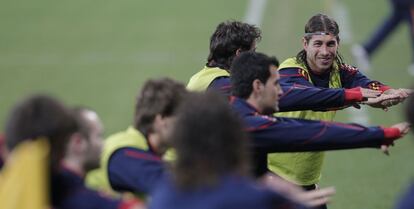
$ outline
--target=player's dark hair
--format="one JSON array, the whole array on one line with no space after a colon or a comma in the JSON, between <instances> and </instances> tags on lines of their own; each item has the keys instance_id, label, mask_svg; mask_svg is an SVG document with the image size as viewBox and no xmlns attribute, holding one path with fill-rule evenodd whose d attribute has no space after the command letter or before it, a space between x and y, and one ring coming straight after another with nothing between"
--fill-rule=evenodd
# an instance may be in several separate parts
<instances>
[{"instance_id":1,"label":"player's dark hair","mask_svg":"<svg viewBox=\"0 0 414 209\"><path fill-rule=\"evenodd\" d=\"M335 36L338 43L340 42L339 33L340 32L339 27L336 21L332 18L324 14L316 14L310 18L305 26L305 33L304 37L307 43L308 42L309 42L313 35L313 33L320 33L318 32L328 33ZM296 58L298 62L299 63L304 64L308 67L307 61L306 52L303 48L297 55ZM343 64L343 60L342 56L338 53L336 54L335 60L338 65L342 65Z\"/></svg>"},{"instance_id":2,"label":"player's dark hair","mask_svg":"<svg viewBox=\"0 0 414 209\"><path fill-rule=\"evenodd\" d=\"M71 111L64 106L61 102L51 97L43 95L36 95L25 99L16 105L11 112L6 124L5 132L6 144L9 150L13 150L17 145L26 140L33 140L44 136L49 142L51 149L51 164L53 169L58 168L60 162L64 155L67 143L72 134L78 131L79 126Z\"/></svg>"},{"instance_id":3,"label":"player's dark hair","mask_svg":"<svg viewBox=\"0 0 414 209\"><path fill-rule=\"evenodd\" d=\"M190 93L183 103L180 107L177 116L177 120L171 138L172 144L176 151L177 157L176 161L172 164L173 178L179 187L183 189L194 189L198 187L211 186L217 183L223 175L230 175L234 174L244 176L248 175L249 157L247 151L247 144L246 134L243 130L240 120L230 108L225 98L215 92L206 92L204 93Z\"/></svg>"},{"instance_id":4,"label":"player's dark hair","mask_svg":"<svg viewBox=\"0 0 414 209\"><path fill-rule=\"evenodd\" d=\"M235 58L231 67L231 73L232 95L245 99L249 97L253 90L252 84L255 79L260 80L264 85L271 75L270 70L271 65L278 66L279 64L278 60L274 57L270 57L262 53L252 52L243 52L239 56Z\"/></svg>"},{"instance_id":5,"label":"player's dark hair","mask_svg":"<svg viewBox=\"0 0 414 209\"><path fill-rule=\"evenodd\" d=\"M159 114L163 117L167 117L174 114L179 104L184 97L187 92L184 85L173 80L168 78L163 78L161 79L148 80L144 85L136 100L135 113L135 118L134 127L146 136L153 131L152 128L155 117Z\"/></svg>"},{"instance_id":6,"label":"player's dark hair","mask_svg":"<svg viewBox=\"0 0 414 209\"><path fill-rule=\"evenodd\" d=\"M219 24L210 39L210 53L207 60L207 67L218 67L227 70L230 68L232 61L236 55L236 52L239 48L242 51L247 51L252 49L254 42L261 40L261 32L259 28L255 26L237 21L227 21Z\"/></svg>"}]
</instances>

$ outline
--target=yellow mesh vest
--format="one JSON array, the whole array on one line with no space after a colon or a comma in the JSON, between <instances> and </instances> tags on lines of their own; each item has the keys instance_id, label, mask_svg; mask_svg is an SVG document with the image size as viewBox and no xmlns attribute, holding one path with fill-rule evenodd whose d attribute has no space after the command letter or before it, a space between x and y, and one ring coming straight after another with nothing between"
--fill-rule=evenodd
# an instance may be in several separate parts
<instances>
[{"instance_id":1,"label":"yellow mesh vest","mask_svg":"<svg viewBox=\"0 0 414 209\"><path fill-rule=\"evenodd\" d=\"M92 171L87 174L86 178L86 182L89 187L112 194L117 194L112 189L109 182L108 171L108 163L111 156L115 151L121 148L130 147L137 148L143 150L148 150L148 145L145 138L139 131L132 127L129 127L126 131L120 132L110 136L105 140L104 145L103 151L101 157L101 167Z\"/></svg>"},{"instance_id":2,"label":"yellow mesh vest","mask_svg":"<svg viewBox=\"0 0 414 209\"><path fill-rule=\"evenodd\" d=\"M192 76L189 81L187 85L187 89L193 91L205 91L214 79L218 77L226 76L230 76L230 74L225 70L219 68L215 68L205 67L202 70Z\"/></svg>"},{"instance_id":3,"label":"yellow mesh vest","mask_svg":"<svg viewBox=\"0 0 414 209\"><path fill-rule=\"evenodd\" d=\"M319 182L321 175L321 171L324 159L324 152L301 152L297 153L274 153L268 155L268 168L285 179L300 185L311 185ZM288 112L277 113L276 115L280 117L298 118L303 119L332 121L335 115L335 111L320 112L310 111L294 111ZM341 88L340 76L338 68L336 64L334 64L334 70L331 72L329 84L329 88ZM309 73L308 69L303 65L297 63L295 58L290 58L281 63L279 70L286 68L301 68L307 73ZM311 79L308 80L312 83Z\"/></svg>"}]
</instances>

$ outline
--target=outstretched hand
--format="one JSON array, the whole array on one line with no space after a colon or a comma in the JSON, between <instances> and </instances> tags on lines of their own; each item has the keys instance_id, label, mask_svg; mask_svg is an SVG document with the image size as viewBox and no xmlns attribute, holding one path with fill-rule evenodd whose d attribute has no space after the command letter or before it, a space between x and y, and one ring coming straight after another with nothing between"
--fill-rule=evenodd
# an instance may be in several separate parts
<instances>
[{"instance_id":1,"label":"outstretched hand","mask_svg":"<svg viewBox=\"0 0 414 209\"><path fill-rule=\"evenodd\" d=\"M403 136L407 134L409 132L410 128L411 125L407 122L403 122L396 124L390 127L395 128L396 128L400 130L401 136Z\"/></svg>"},{"instance_id":2,"label":"outstretched hand","mask_svg":"<svg viewBox=\"0 0 414 209\"><path fill-rule=\"evenodd\" d=\"M375 98L381 95L382 92L378 90L374 90L366 88L360 88L361 93L364 98Z\"/></svg>"},{"instance_id":3,"label":"outstretched hand","mask_svg":"<svg viewBox=\"0 0 414 209\"><path fill-rule=\"evenodd\" d=\"M335 189L332 187L330 187L319 189L308 191L303 190L302 188L298 186L283 179L276 175L271 173L267 173L264 177L261 178L262 183L263 183L269 188L277 192L282 194L296 202L311 208L325 204L329 202L331 197L335 194Z\"/></svg>"},{"instance_id":4,"label":"outstretched hand","mask_svg":"<svg viewBox=\"0 0 414 209\"><path fill-rule=\"evenodd\" d=\"M389 147L393 145L394 145L393 141L397 140L397 139L402 137L408 133L410 129L411 125L410 124L406 122L402 122L394 125L390 127L392 128L396 128L398 129L400 133L400 137L393 139L389 139L384 141L380 148L383 153L387 155L389 155Z\"/></svg>"},{"instance_id":5,"label":"outstretched hand","mask_svg":"<svg viewBox=\"0 0 414 209\"><path fill-rule=\"evenodd\" d=\"M383 103L384 106L392 106L398 104L402 102L412 93L413 93L413 90L409 89L390 89L386 91L382 94L388 95L392 95L397 96L397 98L393 100L385 101Z\"/></svg>"},{"instance_id":6,"label":"outstretched hand","mask_svg":"<svg viewBox=\"0 0 414 209\"><path fill-rule=\"evenodd\" d=\"M408 97L413 91L414 90L409 89L405 89L402 88L398 89L389 89L382 93L387 94L393 94L397 95L402 99L404 99Z\"/></svg>"},{"instance_id":7,"label":"outstretched hand","mask_svg":"<svg viewBox=\"0 0 414 209\"><path fill-rule=\"evenodd\" d=\"M414 92L413 90L409 89L388 89L388 90L384 92L380 95L376 97L365 97L367 100L363 102L362 103L362 104L366 104L371 106L372 107L377 108L381 108L387 111L389 106L390 107L396 105L404 101L408 96ZM370 89L361 89L361 92L365 92L367 96L369 95L370 96L374 95L377 91L374 90L368 91Z\"/></svg>"},{"instance_id":8,"label":"outstretched hand","mask_svg":"<svg viewBox=\"0 0 414 209\"><path fill-rule=\"evenodd\" d=\"M389 95L394 95L396 98L389 100L383 101L382 104L384 107L388 107L396 105L404 101L413 91L414 90L408 89L390 89L386 91L382 94Z\"/></svg>"},{"instance_id":9,"label":"outstretched hand","mask_svg":"<svg viewBox=\"0 0 414 209\"><path fill-rule=\"evenodd\" d=\"M400 99L399 95L393 94L383 94L379 96L374 98L368 98L366 101L362 102L362 104L366 104L371 106L372 107L377 108L381 108L387 111L389 107L393 105L398 104Z\"/></svg>"}]
</instances>

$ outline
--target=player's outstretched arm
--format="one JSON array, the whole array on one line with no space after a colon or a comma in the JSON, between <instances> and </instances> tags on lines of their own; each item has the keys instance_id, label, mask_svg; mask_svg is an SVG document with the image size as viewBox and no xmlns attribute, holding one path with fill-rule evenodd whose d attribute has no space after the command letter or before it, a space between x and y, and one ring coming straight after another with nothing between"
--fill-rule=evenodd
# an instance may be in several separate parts
<instances>
[{"instance_id":1,"label":"player's outstretched arm","mask_svg":"<svg viewBox=\"0 0 414 209\"><path fill-rule=\"evenodd\" d=\"M388 130L389 131L384 131L385 136L386 138L383 142L381 146L381 150L387 155L389 155L389 147L394 144L394 141L402 137L408 133L410 129L411 125L410 124L406 122L404 122L396 124L390 127L393 128ZM398 135L396 132L399 132L399 138ZM391 135L394 135L395 137L391 137ZM388 134L388 138L387 136Z\"/></svg>"},{"instance_id":2,"label":"player's outstretched arm","mask_svg":"<svg viewBox=\"0 0 414 209\"><path fill-rule=\"evenodd\" d=\"M251 116L245 118L248 125L248 130L252 136L252 145L258 149L268 153L279 152L322 151L344 149L367 148L380 148L382 144L388 145L396 139L401 137L406 134L406 129L404 125L399 125L395 127L367 127L355 124L347 124L331 122L307 120L283 118L275 118L267 116Z\"/></svg>"}]
</instances>

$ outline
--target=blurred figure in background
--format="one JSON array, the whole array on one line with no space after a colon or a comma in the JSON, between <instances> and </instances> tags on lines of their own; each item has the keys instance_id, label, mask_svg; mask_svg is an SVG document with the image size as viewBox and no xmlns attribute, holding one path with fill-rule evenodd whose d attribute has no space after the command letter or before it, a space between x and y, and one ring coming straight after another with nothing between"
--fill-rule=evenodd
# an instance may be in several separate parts
<instances>
[{"instance_id":1,"label":"blurred figure in background","mask_svg":"<svg viewBox=\"0 0 414 209\"><path fill-rule=\"evenodd\" d=\"M51 180L51 176L57 174L60 166L60 162L63 158L65 154L65 148L71 137L78 129L78 124L70 111L62 103L55 99L44 95L36 95L27 98L15 105L11 111L5 125L5 143L7 147L6 152L5 164L1 172L0 185L0 208L33 208L37 209L50 207L51 205L55 206L50 202L57 196L50 190Z\"/></svg>"},{"instance_id":2,"label":"blurred figure in background","mask_svg":"<svg viewBox=\"0 0 414 209\"><path fill-rule=\"evenodd\" d=\"M414 184L411 184L405 193L399 200L395 208L398 209L414 209ZM405 110L405 116L410 124L414 124L414 96L411 95L408 99L408 102L406 103Z\"/></svg>"},{"instance_id":3,"label":"blurred figure in background","mask_svg":"<svg viewBox=\"0 0 414 209\"><path fill-rule=\"evenodd\" d=\"M172 174L166 176L154 192L149 208L156 209L215 209L224 208L228 209L273 208L305 208L300 205L270 189L256 184L249 174L249 162L248 139L237 116L231 111L226 100L221 96L212 92L207 93L190 93L178 111L177 118L171 137L178 159L172 163Z\"/></svg>"},{"instance_id":4,"label":"blurred figure in background","mask_svg":"<svg viewBox=\"0 0 414 209\"><path fill-rule=\"evenodd\" d=\"M184 85L168 78L148 80L143 86L136 99L134 124L124 131L111 135L105 140L103 152L101 160L101 168L88 174L87 180L90 186L94 188L118 192L130 192L140 195L145 195L149 194L158 182L165 170L165 166L162 157L170 146L170 142L166 136L170 130L176 113L176 109L187 92Z\"/></svg>"},{"instance_id":5,"label":"blurred figure in background","mask_svg":"<svg viewBox=\"0 0 414 209\"><path fill-rule=\"evenodd\" d=\"M412 64L408 68L409 74L414 76L414 29L413 25L414 15L414 0L388 0L391 5L391 13L383 22L369 38L368 40L361 45L354 45L351 51L354 57L356 64L360 69L364 71L368 71L371 69L371 65L370 60L375 53L388 37L397 27L402 21L405 21L409 27L409 33L411 41L411 60Z\"/></svg>"},{"instance_id":6,"label":"blurred figure in background","mask_svg":"<svg viewBox=\"0 0 414 209\"><path fill-rule=\"evenodd\" d=\"M55 208L78 208L82 209L103 208L140 208L142 205L135 201L126 202L106 197L94 191L84 188L83 177L85 170L95 166L95 159L99 158L100 150L99 143L100 138L96 135L101 130L99 124L93 125L98 120L82 114L77 115L51 96L38 95L27 98L15 106L6 123L5 134L6 142L10 157L7 158L5 167L2 172L9 171L8 166L20 167L20 172L15 174L21 176L9 176L10 172L5 173L6 178L0 178L2 182L0 189L0 205L15 201L14 206L18 208L47 208L51 206ZM13 188L9 188L7 193L17 192L18 201L12 198L3 199L3 192L7 185L7 178L17 180ZM44 200L45 205L39 206L39 199ZM39 155L46 156L43 164ZM35 162L30 159L40 159ZM18 154L14 155L16 149ZM48 151L50 146L50 156ZM24 186L28 188L18 188ZM23 161L14 161L20 159Z\"/></svg>"},{"instance_id":7,"label":"blurred figure in background","mask_svg":"<svg viewBox=\"0 0 414 209\"><path fill-rule=\"evenodd\" d=\"M102 148L103 125L98 115L93 110L80 107L73 109L73 113L79 125L78 131L70 137L65 156L62 161L61 168L58 175L54 176L52 184L52 191L56 194L55 205L59 205L61 209L82 208L117 208L121 209L134 208L134 209L143 208L143 204L136 199L132 198L123 200L113 199L85 187L84 180L86 173L99 167Z\"/></svg>"}]
</instances>

